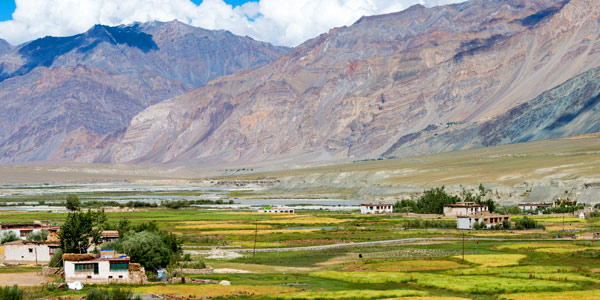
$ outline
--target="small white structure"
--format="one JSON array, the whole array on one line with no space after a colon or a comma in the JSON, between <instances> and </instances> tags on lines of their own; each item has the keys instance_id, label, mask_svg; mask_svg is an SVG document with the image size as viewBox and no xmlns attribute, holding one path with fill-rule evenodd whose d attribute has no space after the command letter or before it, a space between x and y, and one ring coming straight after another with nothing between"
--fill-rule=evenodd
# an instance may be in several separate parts
<instances>
[{"instance_id":1,"label":"small white structure","mask_svg":"<svg viewBox=\"0 0 600 300\"><path fill-rule=\"evenodd\" d=\"M443 209L444 213L444 216L467 216L479 214L488 212L488 206L475 203L476 202L459 202L455 204L450 204L444 205Z\"/></svg>"},{"instance_id":2,"label":"small white structure","mask_svg":"<svg viewBox=\"0 0 600 300\"><path fill-rule=\"evenodd\" d=\"M584 212L580 212L578 216L579 219L585 219L585 215Z\"/></svg>"},{"instance_id":3,"label":"small white structure","mask_svg":"<svg viewBox=\"0 0 600 300\"><path fill-rule=\"evenodd\" d=\"M489 214L477 214L479 215L465 216L457 216L457 229L461 229L468 230L473 229L475 224L477 223L481 224L484 223L486 228L489 228L495 225L501 225L505 221L510 221L510 216L505 215Z\"/></svg>"},{"instance_id":4,"label":"small white structure","mask_svg":"<svg viewBox=\"0 0 600 300\"><path fill-rule=\"evenodd\" d=\"M269 206L266 207L258 210L259 213L295 213L294 208L285 207L281 207L273 208Z\"/></svg>"},{"instance_id":5,"label":"small white structure","mask_svg":"<svg viewBox=\"0 0 600 300\"><path fill-rule=\"evenodd\" d=\"M393 205L391 204L379 204L365 203L361 203L360 208L361 214L377 214L392 213L393 211Z\"/></svg>"},{"instance_id":6,"label":"small white structure","mask_svg":"<svg viewBox=\"0 0 600 300\"><path fill-rule=\"evenodd\" d=\"M48 263L53 255L59 250L59 243L43 242L38 242L19 240L14 242L4 243L4 251L5 261L9 262L32 263Z\"/></svg>"},{"instance_id":7,"label":"small white structure","mask_svg":"<svg viewBox=\"0 0 600 300\"><path fill-rule=\"evenodd\" d=\"M63 254L64 268L64 276L67 283L79 281L85 283L136 283L141 284L147 281L145 275L144 268L136 264L130 264L130 258L126 255L115 254L113 250L101 251L101 256L98 257L92 254Z\"/></svg>"},{"instance_id":8,"label":"small white structure","mask_svg":"<svg viewBox=\"0 0 600 300\"><path fill-rule=\"evenodd\" d=\"M542 209L547 208L552 206L552 204L548 203L521 203L517 206L523 211L534 211L538 209Z\"/></svg>"}]
</instances>

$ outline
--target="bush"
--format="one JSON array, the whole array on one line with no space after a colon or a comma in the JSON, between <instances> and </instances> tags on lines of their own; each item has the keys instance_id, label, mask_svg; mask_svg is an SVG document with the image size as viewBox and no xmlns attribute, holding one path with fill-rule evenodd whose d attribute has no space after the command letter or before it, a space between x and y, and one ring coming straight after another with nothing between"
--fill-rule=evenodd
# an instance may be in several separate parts
<instances>
[{"instance_id":1,"label":"bush","mask_svg":"<svg viewBox=\"0 0 600 300\"><path fill-rule=\"evenodd\" d=\"M26 239L30 241L36 241L41 242L46 240L49 234L49 231L47 230L40 230L42 231L31 232L26 235Z\"/></svg>"},{"instance_id":2,"label":"bush","mask_svg":"<svg viewBox=\"0 0 600 300\"><path fill-rule=\"evenodd\" d=\"M20 300L24 298L23 293L18 287L18 286L15 285L11 287L7 286L3 288L0 288L0 300Z\"/></svg>"},{"instance_id":3,"label":"bush","mask_svg":"<svg viewBox=\"0 0 600 300\"><path fill-rule=\"evenodd\" d=\"M519 230L530 229L545 229L545 227L534 220L527 217L523 217L523 218L516 221L515 222L515 229Z\"/></svg>"},{"instance_id":4,"label":"bush","mask_svg":"<svg viewBox=\"0 0 600 300\"><path fill-rule=\"evenodd\" d=\"M86 300L128 300L139 299L139 296L134 298L133 293L129 290L117 288L111 290L103 289L93 289L87 292L86 296Z\"/></svg>"},{"instance_id":5,"label":"bush","mask_svg":"<svg viewBox=\"0 0 600 300\"><path fill-rule=\"evenodd\" d=\"M511 225L512 225L510 221L506 220L504 221L503 221L502 225L503 229L507 230L511 229Z\"/></svg>"},{"instance_id":6,"label":"bush","mask_svg":"<svg viewBox=\"0 0 600 300\"><path fill-rule=\"evenodd\" d=\"M49 267L62 267L62 257L63 253L62 249L58 249L58 250L52 257L49 263Z\"/></svg>"},{"instance_id":7,"label":"bush","mask_svg":"<svg viewBox=\"0 0 600 300\"><path fill-rule=\"evenodd\" d=\"M20 239L13 231L5 231L0 237L0 243L4 244L9 242L16 241Z\"/></svg>"}]
</instances>

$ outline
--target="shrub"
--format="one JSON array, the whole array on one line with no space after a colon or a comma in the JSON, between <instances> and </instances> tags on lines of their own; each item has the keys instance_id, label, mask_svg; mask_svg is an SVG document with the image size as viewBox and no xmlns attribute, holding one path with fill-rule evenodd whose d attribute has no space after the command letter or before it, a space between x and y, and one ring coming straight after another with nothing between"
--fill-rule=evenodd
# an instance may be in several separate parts
<instances>
[{"instance_id":1,"label":"shrub","mask_svg":"<svg viewBox=\"0 0 600 300\"><path fill-rule=\"evenodd\" d=\"M26 235L26 239L32 241L39 241L37 242L45 241L47 238L49 234L49 231L47 230L40 230L42 231L31 232Z\"/></svg>"},{"instance_id":2,"label":"shrub","mask_svg":"<svg viewBox=\"0 0 600 300\"><path fill-rule=\"evenodd\" d=\"M20 300L24 298L23 293L18 287L18 286L15 285L11 287L7 286L3 288L0 288L0 300Z\"/></svg>"},{"instance_id":3,"label":"shrub","mask_svg":"<svg viewBox=\"0 0 600 300\"><path fill-rule=\"evenodd\" d=\"M127 300L140 299L140 297L134 297L131 291L124 289L116 288L111 290L103 289L93 289L88 291L86 295L86 300Z\"/></svg>"},{"instance_id":4,"label":"shrub","mask_svg":"<svg viewBox=\"0 0 600 300\"><path fill-rule=\"evenodd\" d=\"M5 231L0 237L0 243L4 244L9 242L16 241L20 239L13 231Z\"/></svg>"},{"instance_id":5,"label":"shrub","mask_svg":"<svg viewBox=\"0 0 600 300\"><path fill-rule=\"evenodd\" d=\"M58 249L58 250L52 257L49 263L49 266L52 267L62 267L62 257L63 253L62 249Z\"/></svg>"},{"instance_id":6,"label":"shrub","mask_svg":"<svg viewBox=\"0 0 600 300\"><path fill-rule=\"evenodd\" d=\"M530 229L534 229L538 228L545 229L545 227L533 219L529 218L525 216L521 219L515 221L515 229L519 230Z\"/></svg>"}]
</instances>

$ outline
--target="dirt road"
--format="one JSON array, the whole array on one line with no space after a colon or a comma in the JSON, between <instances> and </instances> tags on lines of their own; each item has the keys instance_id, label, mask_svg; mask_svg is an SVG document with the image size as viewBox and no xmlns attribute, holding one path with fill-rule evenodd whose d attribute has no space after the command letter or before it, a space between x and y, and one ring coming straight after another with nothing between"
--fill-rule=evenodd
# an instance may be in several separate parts
<instances>
[{"instance_id":1,"label":"dirt road","mask_svg":"<svg viewBox=\"0 0 600 300\"><path fill-rule=\"evenodd\" d=\"M11 286L15 285L24 286L33 286L42 285L46 282L51 282L53 278L47 278L42 275L35 272L25 272L21 273L0 273L0 286Z\"/></svg>"}]
</instances>

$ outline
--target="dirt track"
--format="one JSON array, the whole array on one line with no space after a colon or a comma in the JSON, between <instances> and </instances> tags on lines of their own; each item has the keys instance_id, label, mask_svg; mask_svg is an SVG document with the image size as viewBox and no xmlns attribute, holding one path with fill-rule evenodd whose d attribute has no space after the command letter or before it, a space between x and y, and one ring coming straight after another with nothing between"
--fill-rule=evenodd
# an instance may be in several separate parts
<instances>
[{"instance_id":1,"label":"dirt track","mask_svg":"<svg viewBox=\"0 0 600 300\"><path fill-rule=\"evenodd\" d=\"M0 273L0 286L10 286L14 285L25 286L35 286L44 284L45 282L52 281L52 278L47 278L40 274L33 272L26 272L22 273Z\"/></svg>"}]
</instances>

